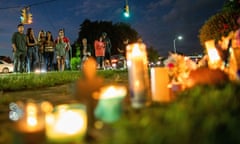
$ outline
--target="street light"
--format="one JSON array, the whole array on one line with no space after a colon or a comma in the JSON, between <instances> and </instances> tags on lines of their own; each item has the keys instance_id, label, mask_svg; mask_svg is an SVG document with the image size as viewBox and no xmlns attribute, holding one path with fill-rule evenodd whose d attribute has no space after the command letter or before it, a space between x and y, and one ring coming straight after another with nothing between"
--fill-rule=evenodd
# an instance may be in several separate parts
<instances>
[{"instance_id":1,"label":"street light","mask_svg":"<svg viewBox=\"0 0 240 144\"><path fill-rule=\"evenodd\" d=\"M173 41L174 49L174 53L176 53L177 49L176 51L176 46L175 41L178 40L182 40L184 38L181 36L176 37Z\"/></svg>"}]
</instances>

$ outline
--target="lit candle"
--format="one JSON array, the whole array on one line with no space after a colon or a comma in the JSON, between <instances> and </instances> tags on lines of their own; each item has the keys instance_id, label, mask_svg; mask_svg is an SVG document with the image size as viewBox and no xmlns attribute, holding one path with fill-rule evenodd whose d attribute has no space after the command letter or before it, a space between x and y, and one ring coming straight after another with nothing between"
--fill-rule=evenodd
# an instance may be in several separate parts
<instances>
[{"instance_id":1,"label":"lit candle","mask_svg":"<svg viewBox=\"0 0 240 144\"><path fill-rule=\"evenodd\" d=\"M33 102L27 102L24 108L24 112L23 116L17 123L18 130L21 132L28 133L32 133L36 132L43 131L45 127L44 114L39 105Z\"/></svg>"},{"instance_id":2,"label":"lit candle","mask_svg":"<svg viewBox=\"0 0 240 144\"><path fill-rule=\"evenodd\" d=\"M156 68L151 68L150 72L151 74L151 88L152 100L158 102L169 102L171 100L170 91L169 86L168 88L169 82L168 68L164 67L154 67Z\"/></svg>"},{"instance_id":3,"label":"lit candle","mask_svg":"<svg viewBox=\"0 0 240 144\"><path fill-rule=\"evenodd\" d=\"M141 43L135 43L127 46L127 62L128 70L129 84L130 96L132 107L136 108L140 108L145 106L149 100L150 94L150 88L148 70L148 63L147 59L146 48L145 44Z\"/></svg>"},{"instance_id":4,"label":"lit candle","mask_svg":"<svg viewBox=\"0 0 240 144\"><path fill-rule=\"evenodd\" d=\"M25 104L22 103L21 107L23 111L23 114L21 118L17 121L16 122L16 127L17 125L16 131L18 136L16 136L17 141L20 143L33 144L31 143L39 144L44 142L45 140L45 132L44 134L45 128L45 114L41 107L40 103L35 103L31 101L29 101Z\"/></svg>"},{"instance_id":5,"label":"lit candle","mask_svg":"<svg viewBox=\"0 0 240 144\"><path fill-rule=\"evenodd\" d=\"M221 68L222 66L222 61L215 46L215 41L213 40L208 40L210 41L206 41L205 44L209 60L208 59L208 64L210 68L216 69L217 68Z\"/></svg>"},{"instance_id":6,"label":"lit candle","mask_svg":"<svg viewBox=\"0 0 240 144\"><path fill-rule=\"evenodd\" d=\"M46 135L49 142L62 143L68 143L81 142L83 139L85 135L87 128L87 123L86 108L84 105L78 104L72 104L68 105L66 104L64 105L60 105L56 107L53 113L51 113L47 114L46 119Z\"/></svg>"},{"instance_id":7,"label":"lit candle","mask_svg":"<svg viewBox=\"0 0 240 144\"><path fill-rule=\"evenodd\" d=\"M96 117L104 122L106 122L110 123L115 121L119 119L122 112L122 101L125 96L126 96L127 92L126 88L123 86L116 86L110 85L112 86L109 86L101 88L99 99L99 101L95 110L95 115Z\"/></svg>"}]
</instances>

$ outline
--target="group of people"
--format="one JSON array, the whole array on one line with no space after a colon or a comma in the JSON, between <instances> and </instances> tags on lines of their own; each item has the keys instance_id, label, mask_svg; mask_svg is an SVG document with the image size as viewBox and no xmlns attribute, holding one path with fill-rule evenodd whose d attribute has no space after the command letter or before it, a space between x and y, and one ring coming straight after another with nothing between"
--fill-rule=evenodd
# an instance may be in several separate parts
<instances>
[{"instance_id":1,"label":"group of people","mask_svg":"<svg viewBox=\"0 0 240 144\"><path fill-rule=\"evenodd\" d=\"M106 65L105 61L108 61L111 68L112 64L111 63L111 50L112 46L111 41L107 36L107 33L105 32L103 32L101 36L96 40L94 42L94 46L95 54L98 66L97 64L97 68L100 69L105 69L105 63Z\"/></svg>"},{"instance_id":2,"label":"group of people","mask_svg":"<svg viewBox=\"0 0 240 144\"><path fill-rule=\"evenodd\" d=\"M55 39L50 31L45 32L44 30L40 30L37 37L35 36L33 28L28 28L25 35L24 30L24 25L20 23L17 27L18 31L13 34L11 41L12 42L13 54L14 72L17 73L28 72L32 72L36 70L36 69L50 71L54 70L63 71L67 68L70 68L69 56L69 52L71 48L70 42L68 38L64 35L64 29L59 29L57 38ZM83 38L80 47L80 52L81 66L88 57L91 56L96 58L97 66L98 69L105 69L112 68L111 57L111 52L112 46L111 41L106 32L104 32L93 42L94 49L92 49L91 45L87 43L87 38ZM118 49L119 53L124 55L125 51L125 48ZM128 45L128 40L124 41L124 46ZM56 58L56 68L54 61Z\"/></svg>"},{"instance_id":3,"label":"group of people","mask_svg":"<svg viewBox=\"0 0 240 144\"><path fill-rule=\"evenodd\" d=\"M37 66L41 69L45 69L45 70L49 71L53 70L53 64L54 56L56 56L57 63L57 67L58 71L64 71L65 67L65 61L71 46L70 43L69 39L64 35L64 29L59 29L57 38L54 41L52 33L49 31L45 32L44 30L39 31L37 39L35 36L34 31L32 28L28 28L26 34L24 34L24 25L20 23L17 27L18 31L13 34L11 42L12 42L13 53L14 71L14 72L18 73L18 72L22 73L23 72L33 72L34 70Z\"/></svg>"},{"instance_id":4,"label":"group of people","mask_svg":"<svg viewBox=\"0 0 240 144\"><path fill-rule=\"evenodd\" d=\"M84 38L82 39L82 43L80 46L81 56L81 65L86 61L89 56L95 57L97 62L97 68L100 69L106 69L106 67L112 68L111 67L111 52L112 46L111 41L109 37L107 37L107 33L105 32L103 32L94 42L93 47L94 45L94 50L92 49L90 44L88 44L87 39L88 38ZM107 67L106 62L107 60L109 63L109 65Z\"/></svg>"}]
</instances>

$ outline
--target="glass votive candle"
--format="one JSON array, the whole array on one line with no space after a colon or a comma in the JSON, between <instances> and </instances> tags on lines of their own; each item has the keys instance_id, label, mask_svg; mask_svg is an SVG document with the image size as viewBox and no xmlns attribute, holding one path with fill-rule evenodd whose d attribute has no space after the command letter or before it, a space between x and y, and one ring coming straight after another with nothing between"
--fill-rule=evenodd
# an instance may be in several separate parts
<instances>
[{"instance_id":1,"label":"glass votive candle","mask_svg":"<svg viewBox=\"0 0 240 144\"><path fill-rule=\"evenodd\" d=\"M94 112L95 116L95 117L104 122L109 123L113 122L119 119L122 113L122 101L125 96L126 96L127 92L126 87L122 86L116 86L110 85L112 86L108 86L101 88L99 96L99 100L96 108Z\"/></svg>"},{"instance_id":2,"label":"glass votive candle","mask_svg":"<svg viewBox=\"0 0 240 144\"><path fill-rule=\"evenodd\" d=\"M19 102L19 108L22 109L23 112L21 117L16 122L16 139L18 139L19 143L24 143L28 144L33 143L37 143L35 144L41 143L45 141L45 112L42 108L42 104L45 103L49 103L50 106L50 104L49 102L45 102L39 103L29 100L25 103L23 102Z\"/></svg>"},{"instance_id":3,"label":"glass votive candle","mask_svg":"<svg viewBox=\"0 0 240 144\"><path fill-rule=\"evenodd\" d=\"M87 130L87 121L86 106L81 104L64 104L55 107L52 113L47 114L46 119L46 134L48 142L55 143L78 143L82 142Z\"/></svg>"}]
</instances>

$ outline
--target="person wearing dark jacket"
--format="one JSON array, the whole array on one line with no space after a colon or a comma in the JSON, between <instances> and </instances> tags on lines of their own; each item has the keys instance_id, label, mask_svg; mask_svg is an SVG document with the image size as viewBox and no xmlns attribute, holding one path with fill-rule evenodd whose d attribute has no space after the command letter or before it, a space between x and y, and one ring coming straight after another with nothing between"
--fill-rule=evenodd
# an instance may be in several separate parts
<instances>
[{"instance_id":1,"label":"person wearing dark jacket","mask_svg":"<svg viewBox=\"0 0 240 144\"><path fill-rule=\"evenodd\" d=\"M17 27L18 31L14 33L11 40L12 44L13 51L14 65L14 72L21 72L25 71L25 62L27 51L27 46L26 37L24 33L24 26L23 24L19 24Z\"/></svg>"}]
</instances>

